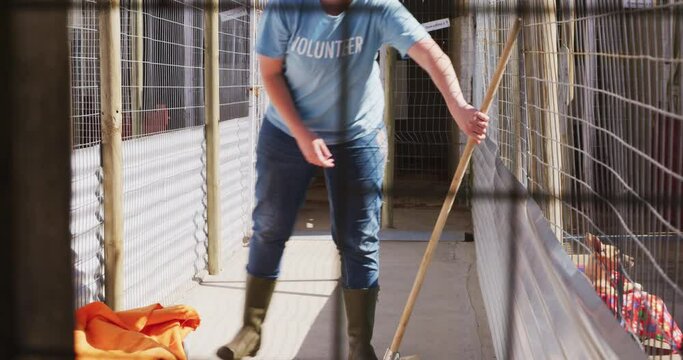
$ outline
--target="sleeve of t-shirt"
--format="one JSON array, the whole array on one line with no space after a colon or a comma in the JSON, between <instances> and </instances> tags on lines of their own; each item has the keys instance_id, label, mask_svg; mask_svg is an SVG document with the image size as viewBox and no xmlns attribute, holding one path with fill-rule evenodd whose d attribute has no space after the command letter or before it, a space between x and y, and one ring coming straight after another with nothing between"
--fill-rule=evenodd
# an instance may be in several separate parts
<instances>
[{"instance_id":1,"label":"sleeve of t-shirt","mask_svg":"<svg viewBox=\"0 0 683 360\"><path fill-rule=\"evenodd\" d=\"M273 58L281 58L285 55L290 37L290 33L287 24L286 13L287 9L284 6L287 1L279 0L270 0L267 5L260 20L257 36L256 45L256 52L261 55Z\"/></svg>"},{"instance_id":2,"label":"sleeve of t-shirt","mask_svg":"<svg viewBox=\"0 0 683 360\"><path fill-rule=\"evenodd\" d=\"M405 7L399 0L388 0L382 12L382 27L383 43L390 45L399 51L404 57L412 45L425 38L429 37L428 33L424 28Z\"/></svg>"}]
</instances>

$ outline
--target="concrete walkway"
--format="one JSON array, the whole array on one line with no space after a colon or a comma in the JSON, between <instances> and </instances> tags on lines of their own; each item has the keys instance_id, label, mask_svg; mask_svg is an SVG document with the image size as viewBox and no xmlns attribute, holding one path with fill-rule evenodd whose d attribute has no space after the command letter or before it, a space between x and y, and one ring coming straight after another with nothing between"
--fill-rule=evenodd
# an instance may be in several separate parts
<instances>
[{"instance_id":1,"label":"concrete walkway","mask_svg":"<svg viewBox=\"0 0 683 360\"><path fill-rule=\"evenodd\" d=\"M328 236L298 236L289 242L284 256L281 279L278 283L264 329L264 342L257 359L333 359L336 347L335 336L341 333L339 312L334 309L341 309L335 290L339 273L337 251ZM476 274L474 243L443 242L439 246L401 347L402 356L416 354L422 359L493 359L494 355ZM202 325L185 340L190 359L215 359L214 351L236 332L241 324L247 249L241 249L228 262L219 276L206 277L201 284L186 295L180 302L196 307L202 318ZM381 252L381 292L377 310L374 345L380 359L390 343L427 242L383 241ZM342 344L345 351L346 338L342 338Z\"/></svg>"}]
</instances>

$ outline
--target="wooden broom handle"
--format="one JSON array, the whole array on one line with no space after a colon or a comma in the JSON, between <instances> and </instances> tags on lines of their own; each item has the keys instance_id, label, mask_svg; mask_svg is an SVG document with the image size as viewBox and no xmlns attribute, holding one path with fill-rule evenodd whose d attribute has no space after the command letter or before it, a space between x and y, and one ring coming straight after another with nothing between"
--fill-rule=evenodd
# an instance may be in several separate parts
<instances>
[{"instance_id":1,"label":"wooden broom handle","mask_svg":"<svg viewBox=\"0 0 683 360\"><path fill-rule=\"evenodd\" d=\"M417 298L423 284L426 272L431 262L434 250L435 250L442 233L444 227L469 163L476 144L474 140L470 138L460 159L445 200L443 204L418 271L412 288L391 345L390 352L396 354L400 346ZM481 113L487 113L489 109L502 78L513 47L521 27L521 19L517 18L510 31L502 54L480 109ZM390 360L385 357L385 360Z\"/></svg>"}]
</instances>

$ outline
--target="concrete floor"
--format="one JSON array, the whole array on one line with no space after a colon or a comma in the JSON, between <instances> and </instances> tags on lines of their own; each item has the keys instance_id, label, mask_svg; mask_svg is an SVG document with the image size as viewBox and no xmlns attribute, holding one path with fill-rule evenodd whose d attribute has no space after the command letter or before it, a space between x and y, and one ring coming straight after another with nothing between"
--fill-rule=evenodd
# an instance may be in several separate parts
<instances>
[{"instance_id":1,"label":"concrete floor","mask_svg":"<svg viewBox=\"0 0 683 360\"><path fill-rule=\"evenodd\" d=\"M282 272L264 327L264 338L261 350L256 359L278 360L283 359L332 359L340 347L345 359L346 342L341 305L336 289L339 272L338 253L329 235L329 222L323 190L314 187L305 206L299 216L297 235L288 242L283 261ZM443 241L439 244L401 347L402 356L417 354L422 359L491 359L495 358L476 273L474 244L457 241ZM438 213L439 207L427 206L419 209L404 208L398 209L396 219L401 228L384 234L381 247L381 291L377 308L375 331L373 342L377 353L381 358L391 341L427 243L423 241L404 241L410 239L426 240ZM220 275L205 277L200 285L188 293L180 302L195 307L202 317L202 325L186 338L186 347L190 359L215 359L214 351L231 338L241 325L247 248L239 250L225 265ZM446 234L454 239L461 239L463 232L470 229L470 218L467 212L456 210L449 221ZM386 235L398 237L401 241L394 241ZM344 337L335 341L340 333Z\"/></svg>"},{"instance_id":2,"label":"concrete floor","mask_svg":"<svg viewBox=\"0 0 683 360\"><path fill-rule=\"evenodd\" d=\"M393 229L384 230L381 239L394 240L404 240L427 241L434 226L445 197L432 194L428 188L418 188L410 190L411 184L402 184L401 187L405 193L398 194L395 200L394 219ZM297 233L312 233L329 234L330 224L327 194L323 183L315 182L308 191L306 201L299 214L296 226ZM454 205L446 224L441 241L463 241L464 233L472 231L471 215L469 210ZM428 194L420 197L415 194ZM438 189L443 190L444 194L448 189Z\"/></svg>"},{"instance_id":3,"label":"concrete floor","mask_svg":"<svg viewBox=\"0 0 683 360\"><path fill-rule=\"evenodd\" d=\"M324 186L318 182L310 189L306 203L299 213L295 235L288 243L283 261L282 272L265 325L262 348L256 359L276 360L293 359L334 359L337 351L342 351L340 359L345 359L346 343L343 311L336 287L339 274L338 254L329 236L329 215ZM452 211L420 295L401 347L402 356L418 355L420 359L495 359L494 352L477 277L474 243L462 242L464 232L471 232L471 215L465 210L455 207ZM425 189L402 186L406 193L397 197L395 215L396 228L382 233L380 292L373 344L380 359L391 341L433 226L439 212L442 199L441 195L418 196ZM231 338L241 325L247 248L242 248L226 263L220 275L205 277L201 284L176 301L196 307L203 319L199 329L187 337L185 344L190 359L215 359L215 350ZM664 356L649 356L650 359L681 359L668 353Z\"/></svg>"},{"instance_id":4,"label":"concrete floor","mask_svg":"<svg viewBox=\"0 0 683 360\"><path fill-rule=\"evenodd\" d=\"M332 359L335 349L336 298L335 288L338 275L338 256L331 240L318 236L292 238L286 249L282 271L264 329L264 343L257 359ZM443 242L438 248L401 347L402 355L417 354L423 359L494 359L491 340L477 278L473 243ZM182 303L196 307L202 318L202 325L185 340L190 359L214 359L214 351L237 331L241 323L241 317L247 250L243 249L236 254L219 275L208 277L183 299ZM382 258L381 293L377 309L374 345L380 357L390 343L418 267L426 242L384 241L382 245Z\"/></svg>"}]
</instances>

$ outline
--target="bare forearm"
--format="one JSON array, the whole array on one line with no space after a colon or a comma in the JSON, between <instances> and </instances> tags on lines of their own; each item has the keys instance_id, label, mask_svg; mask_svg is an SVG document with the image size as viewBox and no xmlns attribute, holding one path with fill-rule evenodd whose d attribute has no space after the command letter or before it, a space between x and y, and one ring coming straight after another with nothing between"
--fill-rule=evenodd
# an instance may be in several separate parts
<instances>
[{"instance_id":1,"label":"bare forearm","mask_svg":"<svg viewBox=\"0 0 683 360\"><path fill-rule=\"evenodd\" d=\"M462 107L467 105L468 103L465 99L456 74L450 59L438 46L434 46L430 51L432 54L432 59L428 68L427 71L433 81L445 99L449 108L456 106Z\"/></svg>"},{"instance_id":2,"label":"bare forearm","mask_svg":"<svg viewBox=\"0 0 683 360\"><path fill-rule=\"evenodd\" d=\"M436 63L429 74L446 101L447 104L452 113L454 107L462 107L468 105L468 103L465 99L456 74L449 58L441 52L442 55Z\"/></svg>"},{"instance_id":3,"label":"bare forearm","mask_svg":"<svg viewBox=\"0 0 683 360\"><path fill-rule=\"evenodd\" d=\"M452 113L457 107L462 107L468 104L464 97L456 74L453 67L451 60L433 40L429 39L416 44L415 48L410 50L409 54L428 74L441 93Z\"/></svg>"},{"instance_id":4,"label":"bare forearm","mask_svg":"<svg viewBox=\"0 0 683 360\"><path fill-rule=\"evenodd\" d=\"M479 112L466 101L463 95L457 76L450 60L437 44L430 38L418 42L409 49L408 53L428 74L441 93L451 114L458 125L468 136L472 137L478 142L484 139L488 123L488 116Z\"/></svg>"},{"instance_id":5,"label":"bare forearm","mask_svg":"<svg viewBox=\"0 0 683 360\"><path fill-rule=\"evenodd\" d=\"M282 74L271 74L273 75L264 76L263 80L265 88L271 102L282 118L294 136L297 137L301 132L306 130L306 129L301 120L292 98L291 93Z\"/></svg>"}]
</instances>

